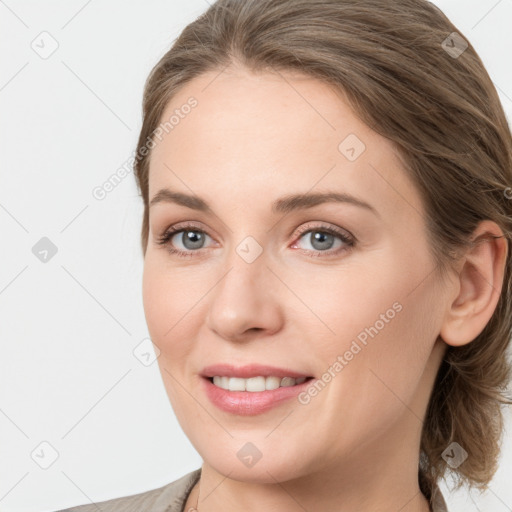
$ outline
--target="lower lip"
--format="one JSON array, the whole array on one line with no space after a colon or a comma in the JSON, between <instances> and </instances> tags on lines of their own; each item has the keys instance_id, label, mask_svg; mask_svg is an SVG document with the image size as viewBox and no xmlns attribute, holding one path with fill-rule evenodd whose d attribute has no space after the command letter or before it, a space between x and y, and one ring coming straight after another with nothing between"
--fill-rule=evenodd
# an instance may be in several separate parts
<instances>
[{"instance_id":1,"label":"lower lip","mask_svg":"<svg viewBox=\"0 0 512 512\"><path fill-rule=\"evenodd\" d=\"M302 383L291 386L280 387L274 390L267 390L259 392L233 391L226 390L215 385L207 377L201 377L206 394L212 403L223 411L243 416L250 416L260 414L301 393L314 379L310 378Z\"/></svg>"}]
</instances>

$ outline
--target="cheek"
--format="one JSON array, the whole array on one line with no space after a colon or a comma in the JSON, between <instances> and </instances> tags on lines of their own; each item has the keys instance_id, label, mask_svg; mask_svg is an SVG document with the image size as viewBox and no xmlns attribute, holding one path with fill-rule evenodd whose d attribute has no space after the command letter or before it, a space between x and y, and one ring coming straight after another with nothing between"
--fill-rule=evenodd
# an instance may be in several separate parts
<instances>
[{"instance_id":1,"label":"cheek","mask_svg":"<svg viewBox=\"0 0 512 512\"><path fill-rule=\"evenodd\" d=\"M189 418L193 411L190 410L190 401L182 386L183 380L180 373L188 370L189 354L191 349L190 345L182 341L190 338L188 331L191 325L190 315L194 315L194 310L189 303L195 299L186 287L186 283L182 283L179 275L168 269L153 255L148 252L145 259L144 266L142 288L143 303L147 326L151 339L160 351L157 361L167 395L175 413L180 420ZM186 424L181 426L187 428Z\"/></svg>"},{"instance_id":2,"label":"cheek","mask_svg":"<svg viewBox=\"0 0 512 512\"><path fill-rule=\"evenodd\" d=\"M159 361L168 369L180 367L185 371L188 367L191 353L195 345L189 341L197 338L197 332L204 321L206 314L204 309L206 304L205 295L213 285L210 278L204 273L194 271L187 267L179 268L170 268L166 262L161 260L161 256L147 254L144 265L142 293L146 321L151 338L160 350Z\"/></svg>"},{"instance_id":3,"label":"cheek","mask_svg":"<svg viewBox=\"0 0 512 512\"><path fill-rule=\"evenodd\" d=\"M185 336L183 329L187 327L186 303L189 293L183 293L179 280L173 279L171 273L164 270L150 258L146 257L144 265L142 294L145 317L149 333L154 344L159 348L160 352L158 360L159 364L169 368L169 362L174 358L180 359L184 356L179 354L180 348L186 348L184 344L176 343L177 339ZM163 373L164 381L169 377ZM168 357L171 351L172 358Z\"/></svg>"},{"instance_id":4,"label":"cheek","mask_svg":"<svg viewBox=\"0 0 512 512\"><path fill-rule=\"evenodd\" d=\"M315 329L318 334L310 341L314 343L316 352L332 359L348 350L352 341L357 338L364 343L365 339L370 339L369 329L376 324L378 332L385 332L395 317L399 316L400 302L406 293L407 279L397 273L393 263L385 265L385 254L375 252L371 257L355 259L342 267L327 269L312 275L311 270L287 275L285 281L293 283L293 290L303 304L294 308L293 317L288 319L293 323L297 323L309 331ZM292 313L291 308L287 307L288 313ZM290 303L295 302L292 296Z\"/></svg>"},{"instance_id":5,"label":"cheek","mask_svg":"<svg viewBox=\"0 0 512 512\"><path fill-rule=\"evenodd\" d=\"M369 302L363 313L356 314L353 310L353 318L358 317L359 323L352 322L350 335L340 340L336 354L330 356L331 361L339 354L344 356L346 364L341 372L342 377L338 381L338 393L345 394L348 389L354 390L352 398L348 397L350 407L369 420L392 422L407 404L413 407L414 397L421 385L425 370L438 334L439 308L436 309L435 290L432 284L425 283L408 296L402 285L391 288L386 296ZM414 412L419 416L423 413L419 410ZM339 324L340 331L343 325Z\"/></svg>"},{"instance_id":6,"label":"cheek","mask_svg":"<svg viewBox=\"0 0 512 512\"><path fill-rule=\"evenodd\" d=\"M439 330L441 296L433 277L425 279L424 267L418 259L415 265L404 266L406 262L392 258L385 258L383 254L376 254L374 264L356 264L340 273L314 279L315 286L309 286L309 292L304 283L300 286L307 303L312 305L316 316L321 319L323 334L314 338L315 352L320 360L318 364L326 369L338 361L340 355L344 360L342 369L338 364L337 374L351 374L344 377L354 383L359 380L368 393L375 393L377 384L386 393L385 386L379 383L377 376L383 377L396 392L406 395L410 394L420 378L431 352ZM347 367L352 368L349 373Z\"/></svg>"},{"instance_id":7,"label":"cheek","mask_svg":"<svg viewBox=\"0 0 512 512\"><path fill-rule=\"evenodd\" d=\"M167 287L167 279L157 268L153 263L150 255L148 254L145 259L143 275L143 282L142 293L144 310L148 329L154 342L162 338L169 326L165 319L166 318L167 302L172 292L172 288Z\"/></svg>"},{"instance_id":8,"label":"cheek","mask_svg":"<svg viewBox=\"0 0 512 512\"><path fill-rule=\"evenodd\" d=\"M142 292L144 309L149 330L157 339L171 338L174 331L183 327L181 319L185 319L187 312L191 308L190 303L196 301L193 280L178 270L169 268L161 262L159 255L148 254L144 262L143 283Z\"/></svg>"}]
</instances>

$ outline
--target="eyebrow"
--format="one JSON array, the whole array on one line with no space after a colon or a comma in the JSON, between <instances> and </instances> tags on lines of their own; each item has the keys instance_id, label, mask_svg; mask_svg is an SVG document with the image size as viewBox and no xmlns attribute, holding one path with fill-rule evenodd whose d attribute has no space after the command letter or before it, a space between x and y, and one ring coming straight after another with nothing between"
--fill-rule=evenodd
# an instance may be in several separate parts
<instances>
[{"instance_id":1,"label":"eyebrow","mask_svg":"<svg viewBox=\"0 0 512 512\"><path fill-rule=\"evenodd\" d=\"M282 213L286 214L293 211L307 209L325 203L334 202L351 204L368 210L380 218L380 214L373 206L362 200L347 193L331 192L324 192L322 193L315 193L293 194L282 197L273 202L271 210L273 214ZM203 199L197 196L171 190L167 188L158 191L150 201L149 207L159 203L174 203L192 209L204 212L211 211L210 205Z\"/></svg>"}]
</instances>

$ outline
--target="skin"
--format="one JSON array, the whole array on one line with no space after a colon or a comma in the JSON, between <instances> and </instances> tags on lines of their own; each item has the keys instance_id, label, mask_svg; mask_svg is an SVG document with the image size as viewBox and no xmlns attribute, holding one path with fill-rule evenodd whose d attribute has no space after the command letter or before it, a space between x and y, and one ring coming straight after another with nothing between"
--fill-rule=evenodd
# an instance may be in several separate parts
<instances>
[{"instance_id":1,"label":"skin","mask_svg":"<svg viewBox=\"0 0 512 512\"><path fill-rule=\"evenodd\" d=\"M256 74L234 65L220 73L216 70L197 77L173 97L161 119L166 119L193 95L199 104L152 149L149 183L149 200L162 188L198 195L211 205L211 212L200 212L174 203L158 203L150 208L150 229L143 276L144 309L151 338L160 351L158 362L166 390L181 427L203 460L199 511L374 511L428 512L428 502L419 490L417 474L421 428L434 379L447 346L468 343L484 328L495 308L501 288L506 250L504 239L483 244L460 259L460 265L443 281L436 273L428 243L422 202L392 145L358 119L339 93L317 80L293 73ZM241 416L221 411L204 396L199 375L204 366L215 363L245 364L254 362L291 368L319 379L365 328L373 325L397 302L403 307L306 406L293 399L257 416ZM284 215L270 212L272 201L290 193L343 191L372 204L378 214L348 203L327 203ZM187 247L180 232L165 247L155 242L170 226L189 220L207 234L201 249ZM355 246L335 255L335 251L346 244L335 237L330 248L322 249L311 237L324 226L337 228L356 237ZM355 161L349 161L337 146L350 134L356 134L367 148ZM264 252L251 264L242 259L235 249L248 235L256 239ZM237 458L237 451L251 441L263 455L253 467L247 467ZM495 224L485 220L474 235L486 233L503 234ZM184 510L195 505L199 488L196 484ZM192 254L183 259L167 251L170 246ZM297 234L300 226L310 226L313 231Z\"/></svg>"}]
</instances>

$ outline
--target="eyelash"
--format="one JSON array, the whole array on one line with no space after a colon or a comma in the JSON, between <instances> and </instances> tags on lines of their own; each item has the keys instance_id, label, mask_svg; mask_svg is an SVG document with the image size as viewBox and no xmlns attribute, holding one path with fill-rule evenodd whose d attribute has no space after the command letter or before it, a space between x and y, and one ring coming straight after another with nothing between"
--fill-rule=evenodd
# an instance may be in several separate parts
<instances>
[{"instance_id":1,"label":"eyelash","mask_svg":"<svg viewBox=\"0 0 512 512\"><path fill-rule=\"evenodd\" d=\"M298 240L305 234L311 232L318 232L330 234L340 239L346 245L335 250L319 251L314 251L303 249L298 250L309 253L313 252L312 257L325 257L334 256L351 249L355 246L356 241L354 237L348 235L329 226L323 225L312 226L309 224L300 228L296 236ZM198 253L201 249L196 250L184 251L171 247L169 243L174 235L182 232L191 231L209 236L205 231L192 224L181 224L172 227L165 231L157 240L157 245L168 245L167 249L170 253L182 258L189 258L194 256L194 253Z\"/></svg>"}]
</instances>

